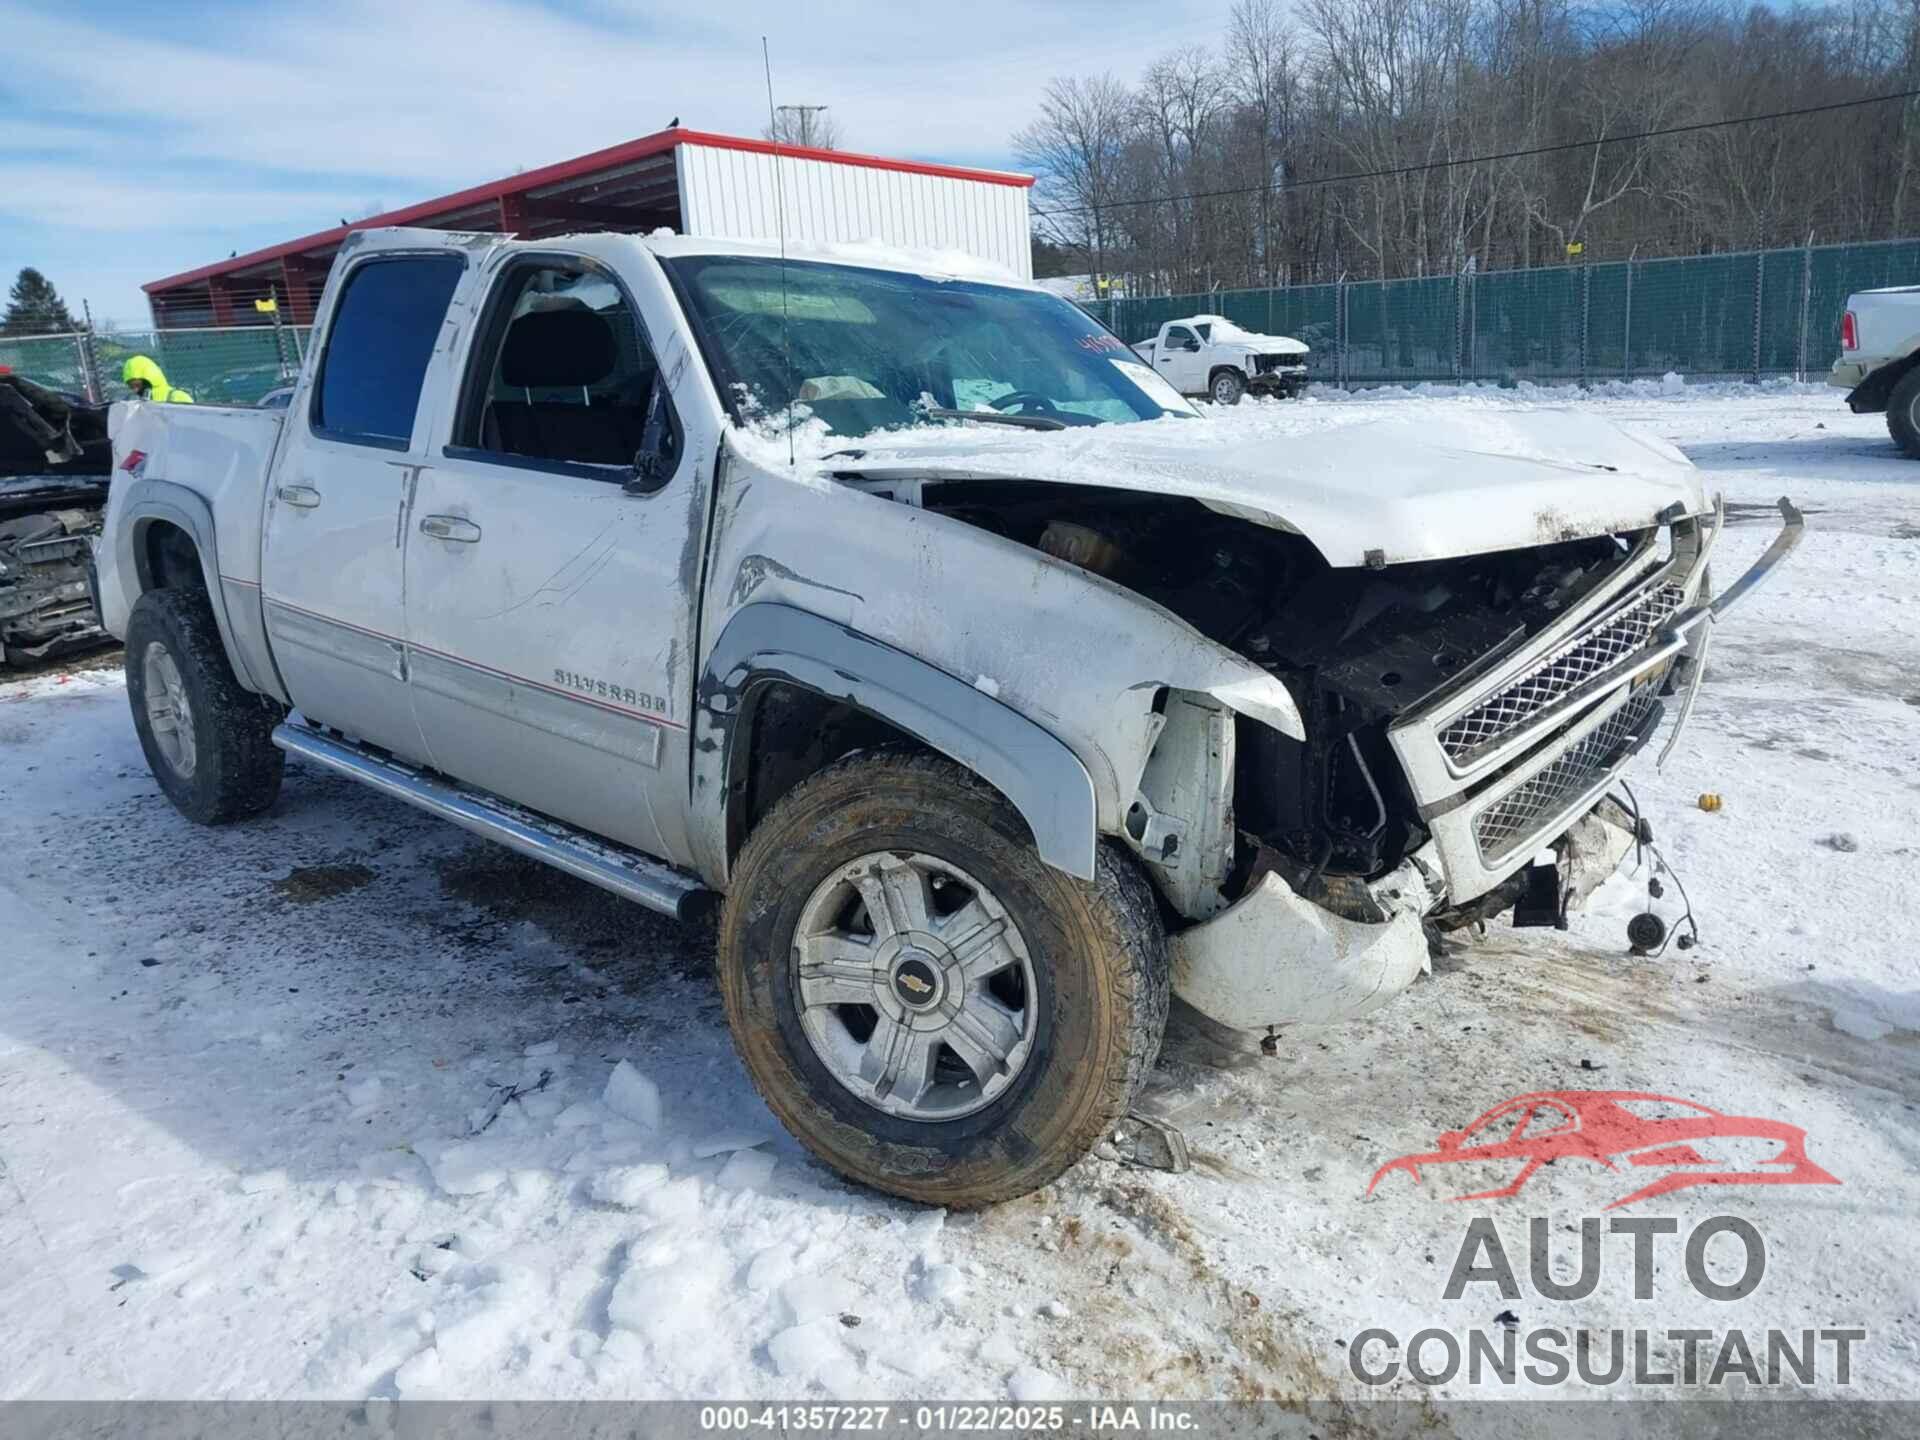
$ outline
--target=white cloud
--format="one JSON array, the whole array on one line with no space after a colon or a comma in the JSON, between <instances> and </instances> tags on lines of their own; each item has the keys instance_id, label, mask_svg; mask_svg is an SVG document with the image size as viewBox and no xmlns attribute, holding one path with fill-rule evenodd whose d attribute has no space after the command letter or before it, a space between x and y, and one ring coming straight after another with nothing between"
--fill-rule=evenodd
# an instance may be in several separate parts
<instances>
[{"instance_id":1,"label":"white cloud","mask_svg":"<svg viewBox=\"0 0 1920 1440\"><path fill-rule=\"evenodd\" d=\"M1225 6L1198 0L1120 6L1080 0L1044 7L1008 0L981 0L963 10L873 0L690 7L596 3L571 16L530 0L343 0L334 5L237 5L201 20L179 9L161 26L75 19L0 0L0 27L9 54L34 57L32 67L11 67L0 109L0 215L73 234L146 232L151 251L165 251L167 230L241 234L285 222L284 237L327 226L378 196L395 206L652 132L676 115L691 127L756 134L767 118L759 36L770 38L778 99L830 103L849 149L960 160L1002 156L1050 75L1110 68L1132 77L1158 49L1219 39ZM43 118L81 112L102 129Z\"/></svg>"},{"instance_id":2,"label":"white cloud","mask_svg":"<svg viewBox=\"0 0 1920 1440\"><path fill-rule=\"evenodd\" d=\"M276 189L243 182L186 183L137 173L116 174L44 163L0 165L0 217L59 230L137 232L207 226L209 218L223 214L244 216L250 224L283 221L292 226L287 237L332 223L312 220L316 214L348 214L360 207L357 190Z\"/></svg>"}]
</instances>

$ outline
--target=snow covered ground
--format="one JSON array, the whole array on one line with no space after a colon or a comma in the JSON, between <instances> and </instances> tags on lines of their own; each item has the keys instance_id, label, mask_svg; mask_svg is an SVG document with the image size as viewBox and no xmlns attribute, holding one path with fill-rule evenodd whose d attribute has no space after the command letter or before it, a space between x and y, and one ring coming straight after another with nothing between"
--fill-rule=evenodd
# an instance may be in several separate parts
<instances>
[{"instance_id":1,"label":"snow covered ground","mask_svg":"<svg viewBox=\"0 0 1920 1440\"><path fill-rule=\"evenodd\" d=\"M1680 443L1738 508L1715 569L1728 578L1767 544L1782 492L1808 509L1803 549L1721 627L1695 722L1663 775L1643 756L1631 779L1700 921L1701 946L1633 960L1622 935L1645 881L1616 879L1568 935L1494 927L1374 1019L1282 1038L1275 1054L1177 1026L1145 1104L1189 1137L1195 1168L1177 1177L1096 1158L1041 1194L981 1215L941 1215L855 1191L807 1158L759 1105L729 1048L702 931L688 931L322 773L290 765L283 798L266 820L213 832L180 820L145 771L115 669L91 667L0 687L0 1283L7 1320L0 1397L645 1397L1359 1396L1420 1393L1407 1378L1371 1391L1348 1370L1349 1347L1366 1327L1489 1335L1548 1326L1789 1330L1856 1324L1851 1394L1920 1399L1920 1288L1911 1254L1920 1197L1920 897L1920 466L1895 457L1879 417L1856 418L1824 387L1692 389L1643 384L1600 391L1393 391L1244 406L1217 422L1270 435L1482 407L1575 405ZM1841 1184L1685 1190L1624 1212L1676 1217L1647 1300L1635 1300L1629 1237L1608 1236L1599 1284L1586 1300L1549 1301L1527 1279L1527 1218L1545 1215L1567 1275L1580 1222L1639 1183L1594 1167L1553 1166L1515 1198L1464 1205L1397 1175L1366 1196L1373 1171L1519 1093L1641 1089L1804 1127L1809 1155ZM1683 1278L1679 1242L1704 1216L1746 1217L1766 1241L1765 1279L1742 1300L1707 1300ZM1473 1215L1493 1216L1520 1278L1518 1299L1484 1283L1442 1296ZM1458 1377L1442 1393L1496 1398L1542 1391ZM1708 1251L1723 1278L1737 1244Z\"/></svg>"}]
</instances>

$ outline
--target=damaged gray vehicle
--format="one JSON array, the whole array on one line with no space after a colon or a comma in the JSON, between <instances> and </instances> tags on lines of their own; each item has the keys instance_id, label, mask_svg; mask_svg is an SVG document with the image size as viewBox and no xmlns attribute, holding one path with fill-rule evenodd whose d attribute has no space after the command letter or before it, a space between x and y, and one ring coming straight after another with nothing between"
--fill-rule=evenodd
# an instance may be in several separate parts
<instances>
[{"instance_id":1,"label":"damaged gray vehicle","mask_svg":"<svg viewBox=\"0 0 1920 1440\"><path fill-rule=\"evenodd\" d=\"M0 370L0 673L108 643L88 588L87 566L92 540L101 528L110 461L105 409Z\"/></svg>"},{"instance_id":2,"label":"damaged gray vehicle","mask_svg":"<svg viewBox=\"0 0 1920 1440\"><path fill-rule=\"evenodd\" d=\"M684 915L720 896L719 985L744 1065L773 1113L829 1165L865 1183L931 1204L983 1206L1046 1184L1115 1130L1157 1054L1171 996L1248 1031L1353 1019L1403 991L1427 964L1431 934L1514 908L1552 923L1605 876L1633 838L1602 798L1621 769L1698 687L1712 621L1798 538L1797 514L1756 571L1711 600L1706 567L1722 520L1678 451L1577 413L1358 426L1285 441L1231 442L1085 313L1037 289L937 257L611 234L538 241L390 230L351 236L328 282L309 363L286 410L115 406L116 479L97 564L107 627L125 637L132 718L158 780L184 813L212 824L269 807L286 753L332 769L654 908Z\"/></svg>"}]
</instances>

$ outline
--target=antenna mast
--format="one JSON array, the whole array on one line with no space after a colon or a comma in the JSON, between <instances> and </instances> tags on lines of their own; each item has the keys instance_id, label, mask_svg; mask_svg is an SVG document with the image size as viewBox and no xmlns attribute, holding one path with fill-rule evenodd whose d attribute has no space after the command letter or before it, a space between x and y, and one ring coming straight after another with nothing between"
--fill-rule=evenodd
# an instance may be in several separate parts
<instances>
[{"instance_id":1,"label":"antenna mast","mask_svg":"<svg viewBox=\"0 0 1920 1440\"><path fill-rule=\"evenodd\" d=\"M787 286L787 258L784 207L784 186L781 169L782 154L776 150L772 159L776 189L776 213L781 265L782 333L783 353L789 394L787 423L790 468L795 465L794 417L791 412L796 400L797 388L794 383ZM762 35L763 55L769 113L769 135L777 131L777 114L771 77L770 54L767 37Z\"/></svg>"}]
</instances>

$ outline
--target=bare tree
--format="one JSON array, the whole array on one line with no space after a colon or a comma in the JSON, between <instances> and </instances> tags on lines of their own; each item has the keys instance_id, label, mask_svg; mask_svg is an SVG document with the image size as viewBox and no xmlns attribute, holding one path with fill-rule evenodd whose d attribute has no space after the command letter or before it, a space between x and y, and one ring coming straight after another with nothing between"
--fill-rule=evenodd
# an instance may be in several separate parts
<instances>
[{"instance_id":1,"label":"bare tree","mask_svg":"<svg viewBox=\"0 0 1920 1440\"><path fill-rule=\"evenodd\" d=\"M1572 252L1588 260L1902 234L1913 223L1920 180L1920 105L1897 102L1642 139L1646 131L1920 88L1920 0L1841 0L1748 8L1743 0L1624 0L1598 7L1567 0L1297 0L1234 0L1217 53L1192 46L1149 59L1132 88L1112 75L1055 78L1013 149L1039 176L1038 230L1101 277L1113 272L1151 290L1443 274L1463 269L1566 264Z\"/></svg>"},{"instance_id":2,"label":"bare tree","mask_svg":"<svg viewBox=\"0 0 1920 1440\"><path fill-rule=\"evenodd\" d=\"M1055 243L1077 244L1088 255L1096 294L1107 274L1106 251L1124 156L1133 123L1134 105L1130 91L1109 73L1090 78L1060 77L1050 81L1041 98L1039 118L1011 139L1018 162L1036 174L1041 201L1055 201L1061 212L1041 220L1052 229Z\"/></svg>"},{"instance_id":3,"label":"bare tree","mask_svg":"<svg viewBox=\"0 0 1920 1440\"><path fill-rule=\"evenodd\" d=\"M830 107L824 104L778 105L771 123L761 131L763 138L779 143L819 149L836 149L840 147L841 135L838 123L828 112Z\"/></svg>"}]
</instances>

